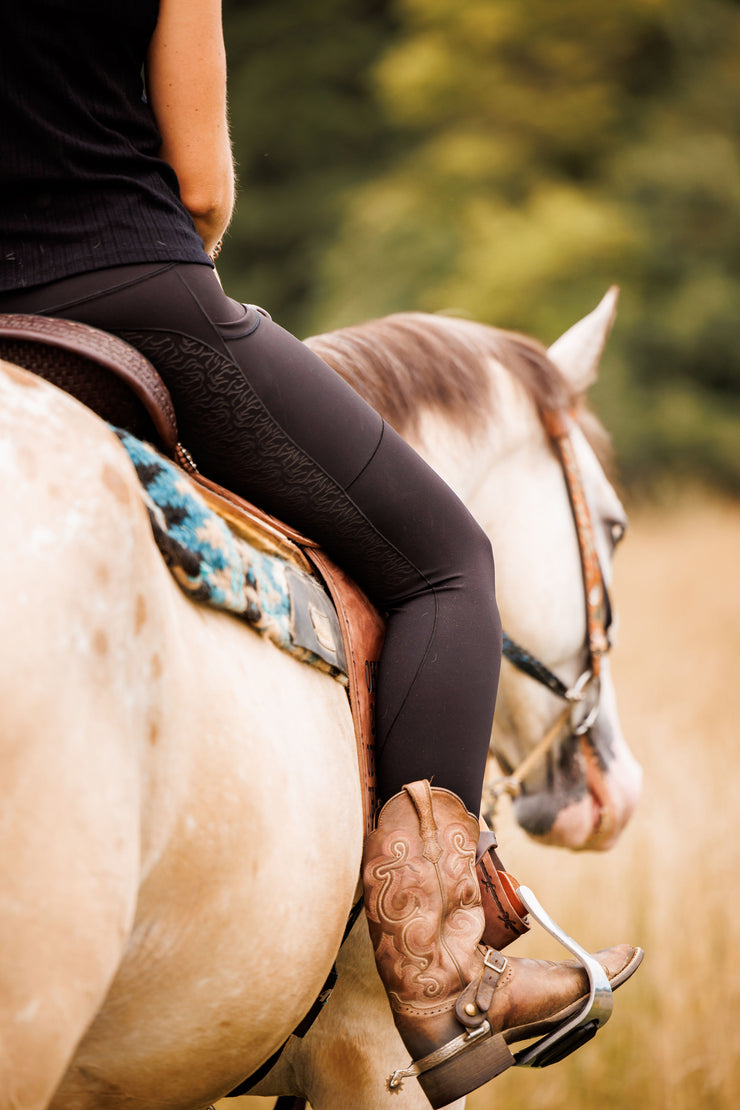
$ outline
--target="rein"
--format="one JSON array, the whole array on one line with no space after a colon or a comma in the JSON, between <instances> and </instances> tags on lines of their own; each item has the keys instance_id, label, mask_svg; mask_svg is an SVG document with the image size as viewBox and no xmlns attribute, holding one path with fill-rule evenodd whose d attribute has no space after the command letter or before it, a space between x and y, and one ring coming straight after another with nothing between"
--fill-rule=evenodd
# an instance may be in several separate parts
<instances>
[{"instance_id":1,"label":"rein","mask_svg":"<svg viewBox=\"0 0 740 1110\"><path fill-rule=\"evenodd\" d=\"M609 651L610 645L608 634L611 623L611 606L595 544L593 525L587 503L580 469L578 465L570 432L571 418L562 412L546 412L542 414L543 424L563 470L574 519L583 575L586 610L586 641L589 665L570 688L543 663L504 633L503 638L503 655L519 670L546 687L568 703L543 738L510 775L497 777L484 791L492 798L492 809L494 813L501 795L519 796L524 780L538 762L548 754L568 723L573 736L581 736L588 732L597 719L600 707L600 676L601 658Z\"/></svg>"}]
</instances>

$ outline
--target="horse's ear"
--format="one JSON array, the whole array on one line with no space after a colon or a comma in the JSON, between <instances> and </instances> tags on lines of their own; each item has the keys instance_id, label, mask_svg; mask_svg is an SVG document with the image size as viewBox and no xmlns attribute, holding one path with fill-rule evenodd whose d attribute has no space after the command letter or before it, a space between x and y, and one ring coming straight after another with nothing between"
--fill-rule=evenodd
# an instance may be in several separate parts
<instances>
[{"instance_id":1,"label":"horse's ear","mask_svg":"<svg viewBox=\"0 0 740 1110\"><path fill-rule=\"evenodd\" d=\"M578 393L583 393L596 379L601 356L616 315L619 287L612 286L595 309L573 326L554 342L548 351L549 356Z\"/></svg>"}]
</instances>

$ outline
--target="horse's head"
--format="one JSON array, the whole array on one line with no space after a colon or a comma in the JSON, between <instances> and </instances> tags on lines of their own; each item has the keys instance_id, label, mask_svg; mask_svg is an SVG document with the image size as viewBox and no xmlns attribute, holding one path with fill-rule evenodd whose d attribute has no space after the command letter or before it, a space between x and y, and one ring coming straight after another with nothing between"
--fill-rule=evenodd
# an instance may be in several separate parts
<instances>
[{"instance_id":1,"label":"horse's head","mask_svg":"<svg viewBox=\"0 0 740 1110\"><path fill-rule=\"evenodd\" d=\"M622 736L604 643L591 652L588 642L613 637L614 616L609 595L612 554L626 527L625 513L593 449L601 431L584 406L615 311L616 291L610 291L597 309L558 340L549 353L529 339L454 317L402 314L315 338L310 344L335 367L419 450L453 487L491 537L497 569L497 593L505 632L511 641L502 670L491 751L509 779L518 821L527 832L547 843L576 848L608 848L634 812L642 775ZM577 531L571 501L575 482L580 516L591 517L590 536ZM596 549L589 576L584 576L583 546ZM593 627L594 610L603 609L601 628ZM525 655L533 665L522 671L517 666ZM593 595L605 586L601 600Z\"/></svg>"},{"instance_id":2,"label":"horse's head","mask_svg":"<svg viewBox=\"0 0 740 1110\"><path fill-rule=\"evenodd\" d=\"M616 619L610 594L613 552L627 528L624 510L585 431L594 432L581 402L593 379L616 306L616 290L611 291L592 314L571 329L550 349L549 358L573 393L568 407L581 417L532 420L525 401L517 419L504 425L499 455L470 506L490 533L496 554L498 593L507 640L491 751L506 775L495 777L487 796L493 800L503 791L513 794L516 819L525 830L542 842L577 849L605 849L612 845L631 816L640 793L641 771L623 739L607 654L614 637Z\"/></svg>"}]
</instances>

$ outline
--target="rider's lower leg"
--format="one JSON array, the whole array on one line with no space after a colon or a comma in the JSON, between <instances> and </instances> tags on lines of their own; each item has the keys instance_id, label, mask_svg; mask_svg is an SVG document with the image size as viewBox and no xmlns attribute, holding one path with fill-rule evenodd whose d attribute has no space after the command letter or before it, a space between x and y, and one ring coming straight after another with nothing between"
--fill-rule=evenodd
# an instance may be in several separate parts
<instances>
[{"instance_id":1,"label":"rider's lower leg","mask_svg":"<svg viewBox=\"0 0 740 1110\"><path fill-rule=\"evenodd\" d=\"M389 1087L398 1088L405 1077L416 1076L433 1107L441 1107L472 1091L515 1063L544 1064L562 1058L587 1040L610 1014L611 990L627 980L642 960L642 951L624 944L589 956L554 926L526 887L517 894L510 876L503 882L508 901L503 918L513 909L522 927L511 930L495 909L484 914L476 862L481 835L478 821L455 794L422 781L408 784L385 804L366 843L363 864L366 910L378 969L388 993L394 1020L414 1063L390 1076ZM558 963L504 956L499 949L525 927L528 910L580 958ZM547 1050L514 1054L508 1046L538 1037ZM480 944L483 937L498 941L498 948ZM499 885L492 903L501 898ZM494 865L488 857L489 874Z\"/></svg>"}]
</instances>

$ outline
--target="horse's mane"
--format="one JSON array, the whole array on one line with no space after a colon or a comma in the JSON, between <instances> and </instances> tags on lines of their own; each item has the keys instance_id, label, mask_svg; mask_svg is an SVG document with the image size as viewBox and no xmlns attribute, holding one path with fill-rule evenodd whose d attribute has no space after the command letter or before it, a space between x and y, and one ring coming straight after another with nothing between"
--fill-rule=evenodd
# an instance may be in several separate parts
<instances>
[{"instance_id":1,"label":"horse's mane","mask_svg":"<svg viewBox=\"0 0 740 1110\"><path fill-rule=\"evenodd\" d=\"M305 342L340 374L403 436L416 430L423 411L433 409L443 413L467 432L481 426L495 409L492 376L488 370L491 359L499 363L520 383L538 412L578 408L579 422L602 458L607 453L605 433L540 343L522 334L447 315L406 311L312 337Z\"/></svg>"},{"instance_id":2,"label":"horse's mane","mask_svg":"<svg viewBox=\"0 0 740 1110\"><path fill-rule=\"evenodd\" d=\"M310 347L344 377L401 435L414 429L424 409L437 409L468 429L489 415L493 401L491 376L486 367L492 359L504 366L523 387L539 411L571 407L575 399L570 387L541 344L525 336L456 317L412 312L395 314L307 339Z\"/></svg>"}]
</instances>

